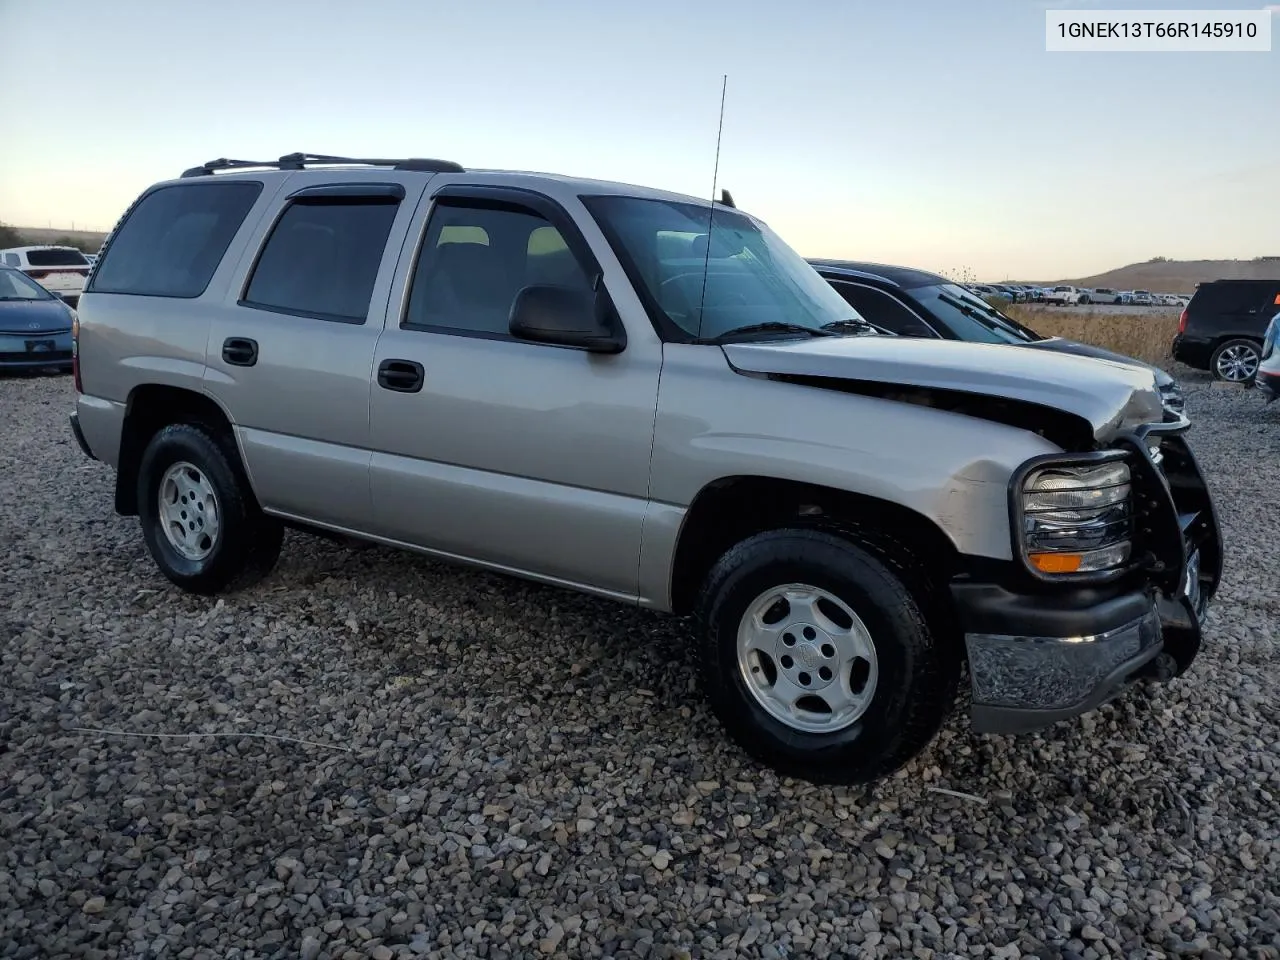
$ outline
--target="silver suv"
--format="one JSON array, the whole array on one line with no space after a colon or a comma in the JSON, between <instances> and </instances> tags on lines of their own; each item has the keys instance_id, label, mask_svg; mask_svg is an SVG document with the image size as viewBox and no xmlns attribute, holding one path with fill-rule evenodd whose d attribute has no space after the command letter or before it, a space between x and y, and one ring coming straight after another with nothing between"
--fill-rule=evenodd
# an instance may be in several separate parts
<instances>
[{"instance_id":1,"label":"silver suv","mask_svg":"<svg viewBox=\"0 0 1280 960\"><path fill-rule=\"evenodd\" d=\"M1222 555L1215 511L1176 414L1164 415L1150 370L1005 346L879 337L815 271L764 224L732 206L643 188L550 175L474 170L435 160L357 160L293 155L268 163L217 160L147 189L125 214L102 253L78 311L73 429L86 453L116 469L115 510L137 517L158 568L182 589L209 595L265 576L280 552L283 526L361 538L695 618L703 686L725 729L751 754L782 771L816 781L859 782L895 771L930 741L952 705L966 660L977 731L1028 731L1097 707L1138 677L1166 680L1185 671L1199 649L1204 607L1218 584Z\"/></svg>"}]
</instances>

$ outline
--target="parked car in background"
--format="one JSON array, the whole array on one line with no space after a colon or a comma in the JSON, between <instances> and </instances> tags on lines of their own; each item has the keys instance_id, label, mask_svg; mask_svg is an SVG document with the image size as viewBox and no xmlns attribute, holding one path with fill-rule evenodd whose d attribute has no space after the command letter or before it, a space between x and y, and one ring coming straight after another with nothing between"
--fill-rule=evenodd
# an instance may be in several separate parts
<instances>
[{"instance_id":1,"label":"parked car in background","mask_svg":"<svg viewBox=\"0 0 1280 960\"><path fill-rule=\"evenodd\" d=\"M1020 288L1015 285L1007 284L991 284L997 293L1004 296L1012 302L1023 302L1026 298L1025 294Z\"/></svg>"},{"instance_id":2,"label":"parked car in background","mask_svg":"<svg viewBox=\"0 0 1280 960\"><path fill-rule=\"evenodd\" d=\"M935 737L967 676L971 719L978 731L1023 732L1094 709L1140 678L1167 682L1191 668L1222 566L1222 541L1210 491L1186 441L1187 421L1168 417L1150 372L1134 366L1012 346L867 335L866 321L765 224L725 203L592 179L464 168L442 160L345 161L294 154L269 164L216 160L146 189L124 215L80 302L72 431L84 451L115 469L115 511L136 516L156 567L181 589L211 595L266 576L279 556L284 525L351 535L664 612L691 614L703 689L724 729L753 756L787 774L831 782L871 781L900 768Z\"/></svg>"},{"instance_id":3,"label":"parked car in background","mask_svg":"<svg viewBox=\"0 0 1280 960\"><path fill-rule=\"evenodd\" d=\"M1270 318L1280 304L1280 278L1272 280L1219 280L1200 284L1190 302L1181 312L1178 332L1172 343L1172 353L1175 359L1190 366L1211 372L1217 380L1241 383L1251 381L1258 369L1263 339Z\"/></svg>"},{"instance_id":4,"label":"parked car in background","mask_svg":"<svg viewBox=\"0 0 1280 960\"><path fill-rule=\"evenodd\" d=\"M1121 295L1119 291L1109 288L1101 287L1087 291L1080 301L1084 303L1107 304L1113 305L1121 303Z\"/></svg>"},{"instance_id":5,"label":"parked car in background","mask_svg":"<svg viewBox=\"0 0 1280 960\"><path fill-rule=\"evenodd\" d=\"M1063 305L1072 305L1079 304L1083 295L1083 291L1073 286L1067 285L1059 285L1052 288L1045 294L1044 301L1048 303Z\"/></svg>"},{"instance_id":6,"label":"parked car in background","mask_svg":"<svg viewBox=\"0 0 1280 960\"><path fill-rule=\"evenodd\" d=\"M1269 323L1262 345L1259 365L1255 378L1256 385L1267 398L1268 404L1280 397L1280 311L1278 311Z\"/></svg>"},{"instance_id":7,"label":"parked car in background","mask_svg":"<svg viewBox=\"0 0 1280 960\"><path fill-rule=\"evenodd\" d=\"M1154 301L1153 296L1150 291L1140 290L1134 290L1131 300L1132 304L1138 306L1148 306L1153 305Z\"/></svg>"},{"instance_id":8,"label":"parked car in background","mask_svg":"<svg viewBox=\"0 0 1280 960\"><path fill-rule=\"evenodd\" d=\"M74 247L45 245L7 248L0 250L0 265L19 269L51 292L61 295L71 306L75 306L91 266L81 251Z\"/></svg>"},{"instance_id":9,"label":"parked car in background","mask_svg":"<svg viewBox=\"0 0 1280 960\"><path fill-rule=\"evenodd\" d=\"M810 263L863 318L899 336L1017 345L1034 349L1085 356L1142 367L1154 374L1166 408L1181 416L1185 406L1183 391L1175 379L1162 369L1106 349L1058 337L1046 337L999 311L981 298L939 275L906 267L847 261L811 259Z\"/></svg>"},{"instance_id":10,"label":"parked car in background","mask_svg":"<svg viewBox=\"0 0 1280 960\"><path fill-rule=\"evenodd\" d=\"M0 369L33 369L54 367L68 371L72 363L72 328L76 315L74 309L16 268L0 266Z\"/></svg>"}]
</instances>

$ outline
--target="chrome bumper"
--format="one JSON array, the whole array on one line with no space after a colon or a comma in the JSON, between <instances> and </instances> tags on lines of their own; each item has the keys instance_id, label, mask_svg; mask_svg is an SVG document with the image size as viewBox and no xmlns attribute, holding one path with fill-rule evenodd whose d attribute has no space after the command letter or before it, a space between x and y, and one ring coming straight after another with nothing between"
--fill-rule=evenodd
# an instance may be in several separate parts
<instances>
[{"instance_id":1,"label":"chrome bumper","mask_svg":"<svg viewBox=\"0 0 1280 960\"><path fill-rule=\"evenodd\" d=\"M1098 634L1067 637L1022 636L984 633L967 633L966 640L973 690L972 725L977 733L1024 733L1089 712L1115 697L1151 666L1163 647L1160 615L1154 605L1146 614L1119 627Z\"/></svg>"}]
</instances>

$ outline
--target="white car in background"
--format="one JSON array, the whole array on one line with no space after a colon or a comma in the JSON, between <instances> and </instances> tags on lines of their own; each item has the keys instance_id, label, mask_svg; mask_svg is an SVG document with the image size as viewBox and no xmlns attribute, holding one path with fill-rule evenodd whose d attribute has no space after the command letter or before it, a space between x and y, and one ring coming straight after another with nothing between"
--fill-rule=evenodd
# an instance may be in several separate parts
<instances>
[{"instance_id":1,"label":"white car in background","mask_svg":"<svg viewBox=\"0 0 1280 960\"><path fill-rule=\"evenodd\" d=\"M1070 285L1058 285L1046 291L1043 302L1065 305L1075 305L1080 303L1085 291Z\"/></svg>"},{"instance_id":2,"label":"white car in background","mask_svg":"<svg viewBox=\"0 0 1280 960\"><path fill-rule=\"evenodd\" d=\"M1134 290L1131 303L1138 306L1150 306L1154 304L1154 299L1151 291L1139 290Z\"/></svg>"},{"instance_id":3,"label":"white car in background","mask_svg":"<svg viewBox=\"0 0 1280 960\"><path fill-rule=\"evenodd\" d=\"M1087 291L1082 291L1081 303L1109 304L1117 304L1121 303L1121 295L1119 291L1109 288L1097 288Z\"/></svg>"},{"instance_id":4,"label":"white car in background","mask_svg":"<svg viewBox=\"0 0 1280 960\"><path fill-rule=\"evenodd\" d=\"M92 265L78 248L65 246L43 245L6 248L0 251L0 264L17 268L51 292L66 300L72 307L76 306Z\"/></svg>"}]
</instances>

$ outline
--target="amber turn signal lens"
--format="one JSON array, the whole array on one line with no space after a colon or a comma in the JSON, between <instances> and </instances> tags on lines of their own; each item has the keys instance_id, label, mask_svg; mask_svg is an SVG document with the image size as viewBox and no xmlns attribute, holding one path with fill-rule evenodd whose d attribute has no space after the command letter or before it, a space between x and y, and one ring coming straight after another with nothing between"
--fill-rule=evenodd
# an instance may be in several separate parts
<instances>
[{"instance_id":1,"label":"amber turn signal lens","mask_svg":"<svg viewBox=\"0 0 1280 960\"><path fill-rule=\"evenodd\" d=\"M1078 554L1058 553L1036 553L1029 556L1030 563L1042 573L1057 574L1078 572L1082 563L1082 555Z\"/></svg>"}]
</instances>

